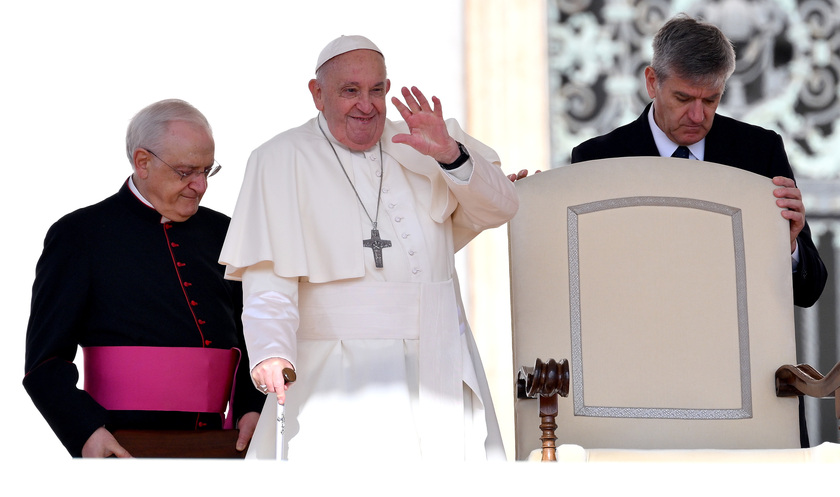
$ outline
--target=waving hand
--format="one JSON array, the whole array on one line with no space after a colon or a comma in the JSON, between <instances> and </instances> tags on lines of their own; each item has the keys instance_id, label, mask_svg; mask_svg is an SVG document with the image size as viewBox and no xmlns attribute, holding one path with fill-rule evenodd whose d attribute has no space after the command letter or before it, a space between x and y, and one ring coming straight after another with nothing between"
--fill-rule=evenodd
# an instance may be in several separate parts
<instances>
[{"instance_id":1,"label":"waving hand","mask_svg":"<svg viewBox=\"0 0 840 497\"><path fill-rule=\"evenodd\" d=\"M404 86L401 91L406 103L401 102L397 97L392 97L392 102L408 125L409 133L396 134L391 140L395 143L401 143L409 145L422 154L430 156L439 162L445 164L449 164L453 162L459 157L460 153L457 143L448 133L442 114L442 107L440 101L437 97L432 97L433 108L421 91L416 87L412 87L411 91Z\"/></svg>"}]
</instances>

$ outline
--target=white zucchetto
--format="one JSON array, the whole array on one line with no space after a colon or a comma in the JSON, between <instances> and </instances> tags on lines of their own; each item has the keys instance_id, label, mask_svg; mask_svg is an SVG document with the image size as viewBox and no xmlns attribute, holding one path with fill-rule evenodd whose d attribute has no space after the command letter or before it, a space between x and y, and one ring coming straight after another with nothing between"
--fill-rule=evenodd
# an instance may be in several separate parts
<instances>
[{"instance_id":1,"label":"white zucchetto","mask_svg":"<svg viewBox=\"0 0 840 497\"><path fill-rule=\"evenodd\" d=\"M317 72L320 67L329 60L337 56L350 51L363 49L372 50L377 52L384 56L379 48L371 41L363 36L356 35L346 36L342 35L329 43L321 52L318 58L315 70Z\"/></svg>"}]
</instances>

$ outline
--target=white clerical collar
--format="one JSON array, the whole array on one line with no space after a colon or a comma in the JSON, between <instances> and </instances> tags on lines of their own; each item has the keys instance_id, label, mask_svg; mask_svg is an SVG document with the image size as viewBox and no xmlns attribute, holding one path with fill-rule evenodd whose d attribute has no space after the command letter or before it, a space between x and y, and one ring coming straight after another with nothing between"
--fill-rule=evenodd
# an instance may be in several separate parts
<instances>
[{"instance_id":1,"label":"white clerical collar","mask_svg":"<svg viewBox=\"0 0 840 497\"><path fill-rule=\"evenodd\" d=\"M665 157L671 157L674 152L678 148L678 144L671 141L663 131L659 128L654 119L654 108L652 103L648 116L649 125L660 156ZM698 142L687 147L691 154L690 158L700 160L704 160L705 144L705 137Z\"/></svg>"},{"instance_id":2,"label":"white clerical collar","mask_svg":"<svg viewBox=\"0 0 840 497\"><path fill-rule=\"evenodd\" d=\"M128 185L131 191L138 199L147 206L151 208L156 210L154 206L140 193L133 181L133 177L131 175L128 180ZM161 216L161 223L165 223L171 220L162 215Z\"/></svg>"},{"instance_id":3,"label":"white clerical collar","mask_svg":"<svg viewBox=\"0 0 840 497\"><path fill-rule=\"evenodd\" d=\"M149 207L154 208L154 207L139 191L133 181L133 176L129 176L128 185L133 194L143 203Z\"/></svg>"}]
</instances>

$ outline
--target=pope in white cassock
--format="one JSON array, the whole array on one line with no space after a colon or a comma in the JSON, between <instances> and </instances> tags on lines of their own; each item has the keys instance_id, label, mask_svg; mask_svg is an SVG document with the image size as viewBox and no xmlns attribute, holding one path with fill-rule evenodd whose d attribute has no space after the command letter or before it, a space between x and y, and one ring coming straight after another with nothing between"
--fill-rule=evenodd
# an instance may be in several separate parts
<instances>
[{"instance_id":1,"label":"pope in white cassock","mask_svg":"<svg viewBox=\"0 0 840 497\"><path fill-rule=\"evenodd\" d=\"M245 303L243 321L254 385L269 395L247 456L275 458L275 415L278 403L285 404L285 453L289 460L453 460L504 459L504 451L484 372L461 304L453 254L483 230L507 223L519 206L513 183L503 174L496 152L464 133L455 120L443 120L439 99L432 97L432 106L417 88L401 89L405 102L392 98L405 122L386 120L386 96L390 86L382 53L370 40L360 36L343 36L328 44L321 53L309 88L319 114L307 123L278 135L253 151L219 262L227 266L227 278L242 280ZM280 372L287 367L296 369L297 382L285 385Z\"/></svg>"}]
</instances>

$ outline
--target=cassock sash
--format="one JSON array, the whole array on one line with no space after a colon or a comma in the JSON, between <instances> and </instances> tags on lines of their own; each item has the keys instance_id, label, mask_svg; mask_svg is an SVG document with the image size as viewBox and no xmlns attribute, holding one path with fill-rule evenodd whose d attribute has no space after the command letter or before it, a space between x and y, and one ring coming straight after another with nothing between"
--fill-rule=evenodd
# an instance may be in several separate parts
<instances>
[{"instance_id":1,"label":"cassock sash","mask_svg":"<svg viewBox=\"0 0 840 497\"><path fill-rule=\"evenodd\" d=\"M108 410L174 411L218 413L223 414L229 405L228 413L223 425L224 429L233 429L233 403L235 375L241 356L239 348L223 349L183 347L101 346L83 348L84 360L84 389L100 404Z\"/></svg>"},{"instance_id":2,"label":"cassock sash","mask_svg":"<svg viewBox=\"0 0 840 497\"><path fill-rule=\"evenodd\" d=\"M328 284L300 284L300 297L301 324L298 334L298 339L335 339L346 340L370 338L419 340L419 367L420 437L423 457L429 460L464 460L464 436L463 369L460 331L454 283L452 279L444 282L418 283L388 282L343 282Z\"/></svg>"},{"instance_id":3,"label":"cassock sash","mask_svg":"<svg viewBox=\"0 0 840 497\"><path fill-rule=\"evenodd\" d=\"M418 341L419 411L416 416L423 459L464 461L464 389L465 373L454 281L432 283L378 282L335 282L327 284L302 283L299 287L301 322L297 335L300 352L310 343L326 341L342 341L341 353L326 360L342 362L341 371L355 366L344 361L363 361L364 353L355 348L353 342L373 339ZM348 406L342 399L358 400L360 393L356 391L343 392L343 396L330 391L330 378L324 378L323 364L306 364L298 362L298 384L290 388L287 399L287 414L290 398L304 394L328 398L337 411ZM274 458L276 397L269 395L249 449L248 458ZM345 420L351 415L364 416L364 412L376 408L370 404L354 406L355 413L340 413ZM327 435L323 443L317 447L307 449L311 454L336 441ZM308 431L324 432L310 417L306 422ZM383 385L389 382L388 371L377 371L370 375L383 374ZM379 399L376 407L388 408L388 399ZM291 447L288 452L290 460L295 459L296 452ZM366 443L365 434L360 434L356 443ZM307 443L312 443L316 439L308 434ZM380 453L387 453L387 447L379 447ZM383 395L388 387L381 386Z\"/></svg>"}]
</instances>

